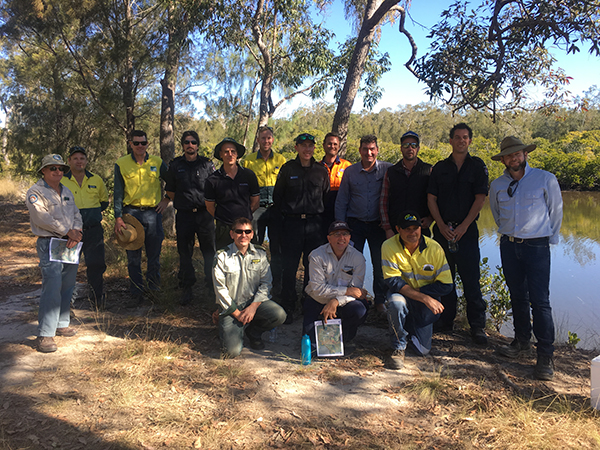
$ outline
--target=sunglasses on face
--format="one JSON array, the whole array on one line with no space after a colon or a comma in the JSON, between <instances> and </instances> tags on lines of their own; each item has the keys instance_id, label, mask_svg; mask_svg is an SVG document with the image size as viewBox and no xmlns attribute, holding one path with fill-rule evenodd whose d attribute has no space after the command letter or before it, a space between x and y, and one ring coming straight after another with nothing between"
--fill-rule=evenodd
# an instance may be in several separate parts
<instances>
[{"instance_id":1,"label":"sunglasses on face","mask_svg":"<svg viewBox=\"0 0 600 450\"><path fill-rule=\"evenodd\" d=\"M408 149L409 147L415 149L419 147L419 144L417 143L403 143L402 146L403 148Z\"/></svg>"},{"instance_id":2,"label":"sunglasses on face","mask_svg":"<svg viewBox=\"0 0 600 450\"><path fill-rule=\"evenodd\" d=\"M186 140L185 142L184 140L184 145L187 144L196 145L199 143L195 140Z\"/></svg>"},{"instance_id":3,"label":"sunglasses on face","mask_svg":"<svg viewBox=\"0 0 600 450\"><path fill-rule=\"evenodd\" d=\"M238 235L246 234L247 235L251 234L253 231L254 230L248 229L243 229L245 230L239 229L235 229L234 232Z\"/></svg>"},{"instance_id":4,"label":"sunglasses on face","mask_svg":"<svg viewBox=\"0 0 600 450\"><path fill-rule=\"evenodd\" d=\"M137 146L141 145L144 146L148 144L148 141L131 141L132 145Z\"/></svg>"},{"instance_id":5,"label":"sunglasses on face","mask_svg":"<svg viewBox=\"0 0 600 450\"><path fill-rule=\"evenodd\" d=\"M507 189L508 196L512 198L515 193L517 189L519 180L514 180L508 185L510 186Z\"/></svg>"},{"instance_id":6,"label":"sunglasses on face","mask_svg":"<svg viewBox=\"0 0 600 450\"><path fill-rule=\"evenodd\" d=\"M66 170L65 167L61 166L51 166L47 168L52 172L58 171L63 172Z\"/></svg>"}]
</instances>

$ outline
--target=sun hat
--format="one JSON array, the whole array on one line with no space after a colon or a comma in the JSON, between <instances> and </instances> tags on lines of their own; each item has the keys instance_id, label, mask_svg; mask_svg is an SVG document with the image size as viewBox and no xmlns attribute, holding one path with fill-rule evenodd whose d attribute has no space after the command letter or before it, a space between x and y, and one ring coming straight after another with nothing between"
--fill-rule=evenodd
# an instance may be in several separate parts
<instances>
[{"instance_id":1,"label":"sun hat","mask_svg":"<svg viewBox=\"0 0 600 450\"><path fill-rule=\"evenodd\" d=\"M234 139L230 138L224 138L221 142L216 145L214 151L214 157L217 159L222 161L220 154L221 149L224 144L229 143L235 145L238 159L241 159L245 153L246 149L243 145L238 143Z\"/></svg>"},{"instance_id":2,"label":"sun hat","mask_svg":"<svg viewBox=\"0 0 600 450\"><path fill-rule=\"evenodd\" d=\"M500 145L501 151L500 153L491 157L492 160L496 161L500 161L501 157L523 150L525 152L530 152L536 149L536 144L527 145L523 144L521 140L516 137L512 136L508 136L502 140Z\"/></svg>"},{"instance_id":3,"label":"sun hat","mask_svg":"<svg viewBox=\"0 0 600 450\"><path fill-rule=\"evenodd\" d=\"M39 174L42 174L42 171L45 167L55 165L63 166L66 171L70 170L70 165L66 164L61 156L57 154L52 154L44 156L42 160L42 164L38 171Z\"/></svg>"},{"instance_id":4,"label":"sun hat","mask_svg":"<svg viewBox=\"0 0 600 450\"><path fill-rule=\"evenodd\" d=\"M120 246L127 250L137 250L144 244L145 234L143 226L135 217L129 214L124 214L122 218L126 225L126 228L122 229L120 233L115 233L117 242Z\"/></svg>"}]
</instances>

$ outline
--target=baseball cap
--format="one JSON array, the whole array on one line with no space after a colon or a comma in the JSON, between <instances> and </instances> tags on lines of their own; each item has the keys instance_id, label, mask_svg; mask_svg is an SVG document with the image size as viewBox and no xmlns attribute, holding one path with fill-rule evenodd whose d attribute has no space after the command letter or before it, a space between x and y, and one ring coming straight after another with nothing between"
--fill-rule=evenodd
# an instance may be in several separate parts
<instances>
[{"instance_id":1,"label":"baseball cap","mask_svg":"<svg viewBox=\"0 0 600 450\"><path fill-rule=\"evenodd\" d=\"M418 213L411 211L404 211L400 216L397 223L398 227L404 229L414 225L421 226L421 219Z\"/></svg>"},{"instance_id":2,"label":"baseball cap","mask_svg":"<svg viewBox=\"0 0 600 450\"><path fill-rule=\"evenodd\" d=\"M296 137L295 142L297 144L298 144L305 141L311 141L314 145L315 143L315 139L313 135L307 133L303 133Z\"/></svg>"},{"instance_id":3,"label":"baseball cap","mask_svg":"<svg viewBox=\"0 0 600 450\"><path fill-rule=\"evenodd\" d=\"M69 157L76 153L81 153L85 156L87 157L87 155L86 151L83 147L77 146L73 146L75 147L71 147L69 151Z\"/></svg>"},{"instance_id":4,"label":"baseball cap","mask_svg":"<svg viewBox=\"0 0 600 450\"><path fill-rule=\"evenodd\" d=\"M346 230L350 232L352 231L351 229L346 222L337 220L331 223L328 230L328 234L330 234L336 231L342 230Z\"/></svg>"},{"instance_id":5,"label":"baseball cap","mask_svg":"<svg viewBox=\"0 0 600 450\"><path fill-rule=\"evenodd\" d=\"M417 143L420 143L420 139L418 134L416 132L410 131L408 131L402 135L401 138L401 144L406 138L411 137L417 140Z\"/></svg>"}]
</instances>

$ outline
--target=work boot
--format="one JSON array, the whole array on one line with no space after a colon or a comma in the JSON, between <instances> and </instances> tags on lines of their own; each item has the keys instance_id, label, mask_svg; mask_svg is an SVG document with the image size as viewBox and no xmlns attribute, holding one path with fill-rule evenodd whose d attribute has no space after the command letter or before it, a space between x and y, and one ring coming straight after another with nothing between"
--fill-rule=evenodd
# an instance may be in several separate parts
<instances>
[{"instance_id":1,"label":"work boot","mask_svg":"<svg viewBox=\"0 0 600 450\"><path fill-rule=\"evenodd\" d=\"M484 329L482 328L472 328L471 333L472 339L475 344L484 346L488 345L488 337Z\"/></svg>"},{"instance_id":2,"label":"work boot","mask_svg":"<svg viewBox=\"0 0 600 450\"><path fill-rule=\"evenodd\" d=\"M257 338L248 333L248 329L246 329L245 332L246 336L248 339L249 343L249 347L254 350L263 350L265 349L265 345L261 337Z\"/></svg>"},{"instance_id":3,"label":"work boot","mask_svg":"<svg viewBox=\"0 0 600 450\"><path fill-rule=\"evenodd\" d=\"M394 350L390 356L387 361L387 365L389 369L394 370L401 370L404 366L405 352L404 348L403 350L397 349L399 350Z\"/></svg>"},{"instance_id":4,"label":"work boot","mask_svg":"<svg viewBox=\"0 0 600 450\"><path fill-rule=\"evenodd\" d=\"M44 353L49 353L57 351L57 346L55 342L53 337L38 337L35 344L38 351Z\"/></svg>"},{"instance_id":5,"label":"work boot","mask_svg":"<svg viewBox=\"0 0 600 450\"><path fill-rule=\"evenodd\" d=\"M180 299L180 305L184 306L187 305L192 302L193 298L193 293L191 285L190 287L183 288L183 292Z\"/></svg>"},{"instance_id":6,"label":"work boot","mask_svg":"<svg viewBox=\"0 0 600 450\"><path fill-rule=\"evenodd\" d=\"M64 327L62 328L57 328L56 331L56 336L71 337L76 336L77 332L74 328L68 327Z\"/></svg>"},{"instance_id":7,"label":"work boot","mask_svg":"<svg viewBox=\"0 0 600 450\"><path fill-rule=\"evenodd\" d=\"M531 345L530 341L520 341L515 338L510 345L506 346L502 346L498 348L498 353L503 356L510 358L515 358L522 354L526 353L531 349Z\"/></svg>"},{"instance_id":8,"label":"work boot","mask_svg":"<svg viewBox=\"0 0 600 450\"><path fill-rule=\"evenodd\" d=\"M547 381L552 381L554 374L554 366L553 357L548 355L538 355L537 361L536 365L534 369L534 375L536 379Z\"/></svg>"}]
</instances>

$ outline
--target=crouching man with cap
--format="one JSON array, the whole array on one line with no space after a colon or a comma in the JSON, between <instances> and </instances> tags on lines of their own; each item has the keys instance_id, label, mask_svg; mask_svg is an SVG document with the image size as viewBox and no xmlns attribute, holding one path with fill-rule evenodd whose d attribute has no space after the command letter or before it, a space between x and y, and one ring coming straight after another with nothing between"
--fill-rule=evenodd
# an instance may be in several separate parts
<instances>
[{"instance_id":1,"label":"crouching man with cap","mask_svg":"<svg viewBox=\"0 0 600 450\"><path fill-rule=\"evenodd\" d=\"M71 299L76 280L78 264L71 264L50 260L50 242L52 238L66 239L66 247L70 249L76 246L82 239L82 219L71 191L60 183L63 175L69 168L60 155L52 154L43 158L41 167L38 171L43 177L28 190L26 203L30 214L30 221L33 234L38 236L36 247L39 258L42 277L42 288L38 316L38 337L36 341L37 350L44 353L53 352L58 349L53 336L74 336L77 332L70 326L70 309Z\"/></svg>"},{"instance_id":2,"label":"crouching man with cap","mask_svg":"<svg viewBox=\"0 0 600 450\"><path fill-rule=\"evenodd\" d=\"M326 324L328 319L338 318L342 319L342 331L345 344L350 341L356 336L358 327L365 322L368 310L367 291L363 288L366 266L363 254L350 245L351 230L346 222L340 221L334 221L329 227L327 236L328 242L312 251L309 256L309 281L305 290L308 295L304 304L304 310L303 335L308 334L311 338L311 342L315 343L314 321L319 320L320 315Z\"/></svg>"},{"instance_id":3,"label":"crouching man with cap","mask_svg":"<svg viewBox=\"0 0 600 450\"><path fill-rule=\"evenodd\" d=\"M219 331L224 357L236 357L241 353L243 346L243 333L248 339L250 348L257 350L265 349L261 336L263 332L283 324L286 318L286 313L278 304L271 300L272 275L266 253L262 247L251 243L254 234L251 220L245 217L234 220L230 228L230 235L233 243L217 251L213 269L213 281L216 298L219 309Z\"/></svg>"},{"instance_id":4,"label":"crouching man with cap","mask_svg":"<svg viewBox=\"0 0 600 450\"><path fill-rule=\"evenodd\" d=\"M396 370L402 369L404 362L404 356L408 341L416 354L424 356L430 352L432 344L433 323L438 319L444 308L440 301L441 296L449 293L453 287L452 276L442 247L434 240L421 235L421 219L417 213L412 211L404 211L396 220L395 228L398 234L385 241L382 247L382 263L384 279L388 288L387 309L393 352L388 362L388 368Z\"/></svg>"},{"instance_id":5,"label":"crouching man with cap","mask_svg":"<svg viewBox=\"0 0 600 450\"><path fill-rule=\"evenodd\" d=\"M503 271L510 293L515 337L510 345L499 349L502 355L514 358L531 347L531 310L533 314L533 330L537 340L537 362L534 372L535 377L542 380L552 380L554 372L553 367L554 337L555 333L549 296L550 264L550 244L558 243L562 217L562 196L556 177L547 171L531 168L527 162L528 153L536 149L535 145L526 146L517 137L509 136L502 141L500 153L493 156L491 160L500 161L506 166L505 173L490 184L490 208L501 235L500 248Z\"/></svg>"}]
</instances>

